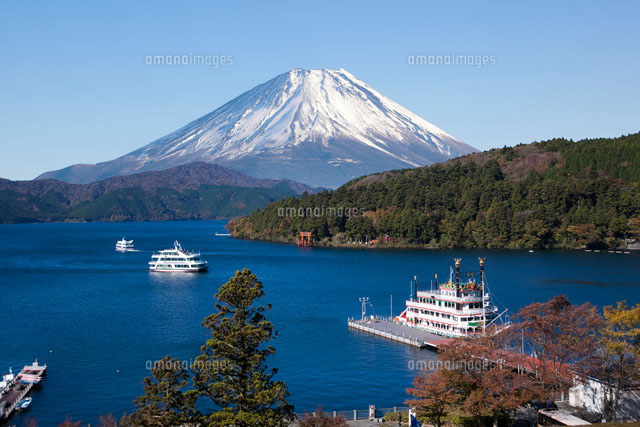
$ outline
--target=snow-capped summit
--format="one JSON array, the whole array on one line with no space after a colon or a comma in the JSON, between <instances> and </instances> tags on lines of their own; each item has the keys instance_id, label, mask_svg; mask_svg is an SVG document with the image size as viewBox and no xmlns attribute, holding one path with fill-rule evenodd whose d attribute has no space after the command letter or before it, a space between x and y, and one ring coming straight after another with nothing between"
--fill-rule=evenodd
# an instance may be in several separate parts
<instances>
[{"instance_id":1,"label":"snow-capped summit","mask_svg":"<svg viewBox=\"0 0 640 427\"><path fill-rule=\"evenodd\" d=\"M387 98L345 70L301 69L297 68L276 77L246 92L215 110L170 134L115 160L93 165L77 165L44 174L38 178L54 178L70 182L85 183L115 175L125 175L152 170L160 170L195 161L214 162L259 178L287 178L318 186L334 187L361 175L392 169L422 166L472 152L477 151Z\"/></svg>"}]
</instances>

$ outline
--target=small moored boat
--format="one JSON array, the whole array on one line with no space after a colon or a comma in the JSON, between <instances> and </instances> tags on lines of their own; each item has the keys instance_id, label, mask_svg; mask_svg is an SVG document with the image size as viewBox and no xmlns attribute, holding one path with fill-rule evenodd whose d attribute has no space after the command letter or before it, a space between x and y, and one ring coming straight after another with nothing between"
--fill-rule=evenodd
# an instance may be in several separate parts
<instances>
[{"instance_id":1,"label":"small moored boat","mask_svg":"<svg viewBox=\"0 0 640 427\"><path fill-rule=\"evenodd\" d=\"M20 411L24 411L24 410L28 409L32 401L32 399L31 397L27 397L18 402L17 406L16 404L16 409Z\"/></svg>"}]
</instances>

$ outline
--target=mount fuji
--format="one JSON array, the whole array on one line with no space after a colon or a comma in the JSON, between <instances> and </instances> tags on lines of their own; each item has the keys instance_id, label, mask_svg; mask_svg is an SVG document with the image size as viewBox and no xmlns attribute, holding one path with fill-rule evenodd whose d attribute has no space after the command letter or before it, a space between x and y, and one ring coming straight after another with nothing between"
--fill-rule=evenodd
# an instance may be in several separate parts
<instances>
[{"instance_id":1,"label":"mount fuji","mask_svg":"<svg viewBox=\"0 0 640 427\"><path fill-rule=\"evenodd\" d=\"M215 163L261 178L291 179L315 186L336 187L358 176L393 169L419 167L477 151L384 96L345 70L305 69L298 68L278 76L244 93L208 114L167 135L117 159L93 165L80 164L42 174L36 179L53 178L72 183L88 183L118 175L126 175L155 170L162 170L197 161Z\"/></svg>"}]
</instances>

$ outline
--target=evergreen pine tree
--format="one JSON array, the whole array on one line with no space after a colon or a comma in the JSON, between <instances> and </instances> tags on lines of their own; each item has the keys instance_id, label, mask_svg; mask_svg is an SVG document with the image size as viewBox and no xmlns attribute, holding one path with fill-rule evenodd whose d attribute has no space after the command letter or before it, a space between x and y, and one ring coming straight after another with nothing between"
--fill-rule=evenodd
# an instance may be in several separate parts
<instances>
[{"instance_id":1,"label":"evergreen pine tree","mask_svg":"<svg viewBox=\"0 0 640 427\"><path fill-rule=\"evenodd\" d=\"M204 319L203 326L211 331L211 335L202 349L194 365L195 376L194 380L196 389L200 396L208 400L219 409L207 415L203 419L205 425L246 427L253 426L288 426L293 418L293 407L287 403L288 389L284 383L273 379L278 370L268 368L265 363L268 356L274 354L275 349L267 343L277 335L272 324L265 317L265 312L272 306L255 305L255 301L264 295L262 283L247 269L243 269L222 286L215 296L217 312Z\"/></svg>"}]
</instances>

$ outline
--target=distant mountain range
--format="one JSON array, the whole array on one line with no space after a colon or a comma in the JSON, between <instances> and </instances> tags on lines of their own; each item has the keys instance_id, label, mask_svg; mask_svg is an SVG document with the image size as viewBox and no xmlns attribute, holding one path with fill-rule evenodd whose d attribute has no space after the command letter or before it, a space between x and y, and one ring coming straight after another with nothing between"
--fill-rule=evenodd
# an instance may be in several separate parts
<instances>
[{"instance_id":1,"label":"distant mountain range","mask_svg":"<svg viewBox=\"0 0 640 427\"><path fill-rule=\"evenodd\" d=\"M31 181L12 181L0 178L0 223L13 223L59 221L125 221L227 218L248 213L273 201L305 192L314 193L314 188L289 180L256 179L241 172L231 170L221 166L202 162L197 162L161 171L154 171L125 176L119 176L89 184L72 184L50 179L43 179Z\"/></svg>"},{"instance_id":2,"label":"distant mountain range","mask_svg":"<svg viewBox=\"0 0 640 427\"><path fill-rule=\"evenodd\" d=\"M217 163L259 178L287 178L315 186L336 187L352 179L363 175L387 170L420 167L477 151L384 96L345 70L316 70L294 69L253 88L215 110L168 135L114 160L96 164L80 164L42 174L37 179L51 178L72 183L88 183L115 176L165 169L198 161Z\"/></svg>"}]
</instances>

